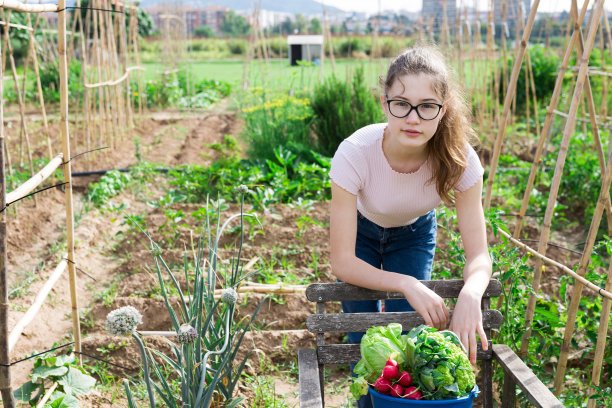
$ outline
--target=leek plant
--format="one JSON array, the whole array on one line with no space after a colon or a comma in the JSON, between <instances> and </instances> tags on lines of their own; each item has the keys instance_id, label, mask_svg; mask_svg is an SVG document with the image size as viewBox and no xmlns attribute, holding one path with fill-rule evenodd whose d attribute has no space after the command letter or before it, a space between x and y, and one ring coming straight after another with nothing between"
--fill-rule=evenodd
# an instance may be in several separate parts
<instances>
[{"instance_id":1,"label":"leek plant","mask_svg":"<svg viewBox=\"0 0 612 408\"><path fill-rule=\"evenodd\" d=\"M106 321L110 334L133 335L139 344L143 361L144 378L149 392L149 405L155 407L155 399L152 390L163 400L163 405L171 408L186 407L198 407L207 408L211 406L236 407L242 399L234 396L234 391L247 360L248 354L238 363L233 362L244 337L265 299L259 305L250 319L234 321L234 313L238 296L237 290L243 280L256 272L246 274L241 267L240 258L243 241L244 217L253 215L243 213L244 195L248 190L244 185L237 188L240 195L241 212L230 217L219 227L219 220L216 226L217 233L214 237L210 227L210 220L207 215L205 231L200 238L195 259L195 270L190 272L186 254L184 258L184 270L187 287L183 290L172 271L163 258L161 248L145 233L149 239L162 294L176 335L175 342L169 341L173 355L169 356L157 350L145 348L135 327L129 332L113 330ZM220 270L218 255L219 238L230 223L236 219L240 219L240 241L237 247L237 255L232 261L228 270ZM169 289L164 280L166 273L179 298L177 312L172 306L168 295ZM128 383L124 381L129 407L137 407ZM167 377L168 367L180 380L180 387L175 387L172 379ZM219 298L215 299L216 286L224 287ZM156 380L149 377L149 367ZM137 324L139 319L129 319ZM222 281L217 285L218 276Z\"/></svg>"}]
</instances>

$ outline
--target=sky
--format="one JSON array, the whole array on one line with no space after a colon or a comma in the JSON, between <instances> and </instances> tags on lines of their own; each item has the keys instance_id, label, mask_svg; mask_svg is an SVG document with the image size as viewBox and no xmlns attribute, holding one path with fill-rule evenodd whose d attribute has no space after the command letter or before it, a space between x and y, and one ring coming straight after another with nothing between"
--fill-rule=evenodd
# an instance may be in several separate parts
<instances>
[{"instance_id":1,"label":"sky","mask_svg":"<svg viewBox=\"0 0 612 408\"><path fill-rule=\"evenodd\" d=\"M420 11L422 6L422 0L317 0L318 2L344 10L371 13L378 12L380 2L380 10L399 10L401 9L413 12ZM547 12L560 11L565 10L569 11L572 0L541 0L537 11ZM480 10L486 10L490 2L487 0L458 0L457 5L462 7L464 6L473 6L476 1ZM584 0L578 0L578 5L580 8Z\"/></svg>"}]
</instances>

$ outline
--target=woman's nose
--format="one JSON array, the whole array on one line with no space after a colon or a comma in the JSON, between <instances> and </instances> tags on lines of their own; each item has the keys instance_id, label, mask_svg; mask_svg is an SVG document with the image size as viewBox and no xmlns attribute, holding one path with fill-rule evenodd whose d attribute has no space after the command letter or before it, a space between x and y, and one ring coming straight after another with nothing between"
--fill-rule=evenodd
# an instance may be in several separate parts
<instances>
[{"instance_id":1,"label":"woman's nose","mask_svg":"<svg viewBox=\"0 0 612 408\"><path fill-rule=\"evenodd\" d=\"M406 117L406 121L411 123L420 121L420 117L419 117L416 109L412 109Z\"/></svg>"}]
</instances>

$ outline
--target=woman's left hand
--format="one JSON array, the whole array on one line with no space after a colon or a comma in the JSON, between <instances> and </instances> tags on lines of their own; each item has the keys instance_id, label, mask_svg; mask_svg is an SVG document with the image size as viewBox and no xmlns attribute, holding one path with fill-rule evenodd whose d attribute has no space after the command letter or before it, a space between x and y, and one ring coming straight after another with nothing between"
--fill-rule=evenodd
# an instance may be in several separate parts
<instances>
[{"instance_id":1,"label":"woman's left hand","mask_svg":"<svg viewBox=\"0 0 612 408\"><path fill-rule=\"evenodd\" d=\"M467 288L463 288L457 300L457 303L453 312L449 329L458 335L458 336L468 352L470 362L474 365L476 364L477 344L477 335L479 335L483 350L488 350L488 340L482 324L481 297L471 292Z\"/></svg>"}]
</instances>

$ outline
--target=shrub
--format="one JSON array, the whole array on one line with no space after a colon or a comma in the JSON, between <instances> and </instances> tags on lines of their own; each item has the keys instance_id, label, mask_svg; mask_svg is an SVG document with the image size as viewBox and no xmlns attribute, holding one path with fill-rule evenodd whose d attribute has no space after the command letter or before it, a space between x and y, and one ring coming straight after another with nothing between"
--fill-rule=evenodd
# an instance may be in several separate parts
<instances>
[{"instance_id":1,"label":"shrub","mask_svg":"<svg viewBox=\"0 0 612 408\"><path fill-rule=\"evenodd\" d=\"M246 49L246 42L245 40L237 39L232 39L227 42L227 47L228 47L231 54L238 55L242 55L245 53Z\"/></svg>"},{"instance_id":2,"label":"shrub","mask_svg":"<svg viewBox=\"0 0 612 408\"><path fill-rule=\"evenodd\" d=\"M313 128L317 137L316 148L319 153L328 156L333 155L341 141L363 126L373 123L384 121L384 115L378 100L371 92L364 82L363 67L356 68L351 83L342 81L333 76L315 88L312 100L312 109L314 113Z\"/></svg>"},{"instance_id":3,"label":"shrub","mask_svg":"<svg viewBox=\"0 0 612 408\"><path fill-rule=\"evenodd\" d=\"M536 83L536 96L538 101L547 104L554 90L557 73L557 68L560 63L559 57L554 53L539 45L535 45L530 48L530 55L535 85ZM526 58L519 74L516 91L516 96L517 112L524 112L526 99L525 90L525 68ZM507 62L507 72L511 73L514 62L514 58L509 58ZM500 103L505 97L505 93L501 93L502 86L506 88L507 84L500 83ZM530 95L530 97L530 103L532 100Z\"/></svg>"},{"instance_id":4,"label":"shrub","mask_svg":"<svg viewBox=\"0 0 612 408\"><path fill-rule=\"evenodd\" d=\"M268 97L262 88L251 89L250 96L252 100L243 111L246 123L245 134L249 144L248 151L249 157L256 159L264 159L271 160L275 157L274 150L280 146L284 146L301 157L308 157L312 144L312 139L310 135L310 127L312 120L312 112L308 98L299 98L294 96L282 95Z\"/></svg>"}]
</instances>

